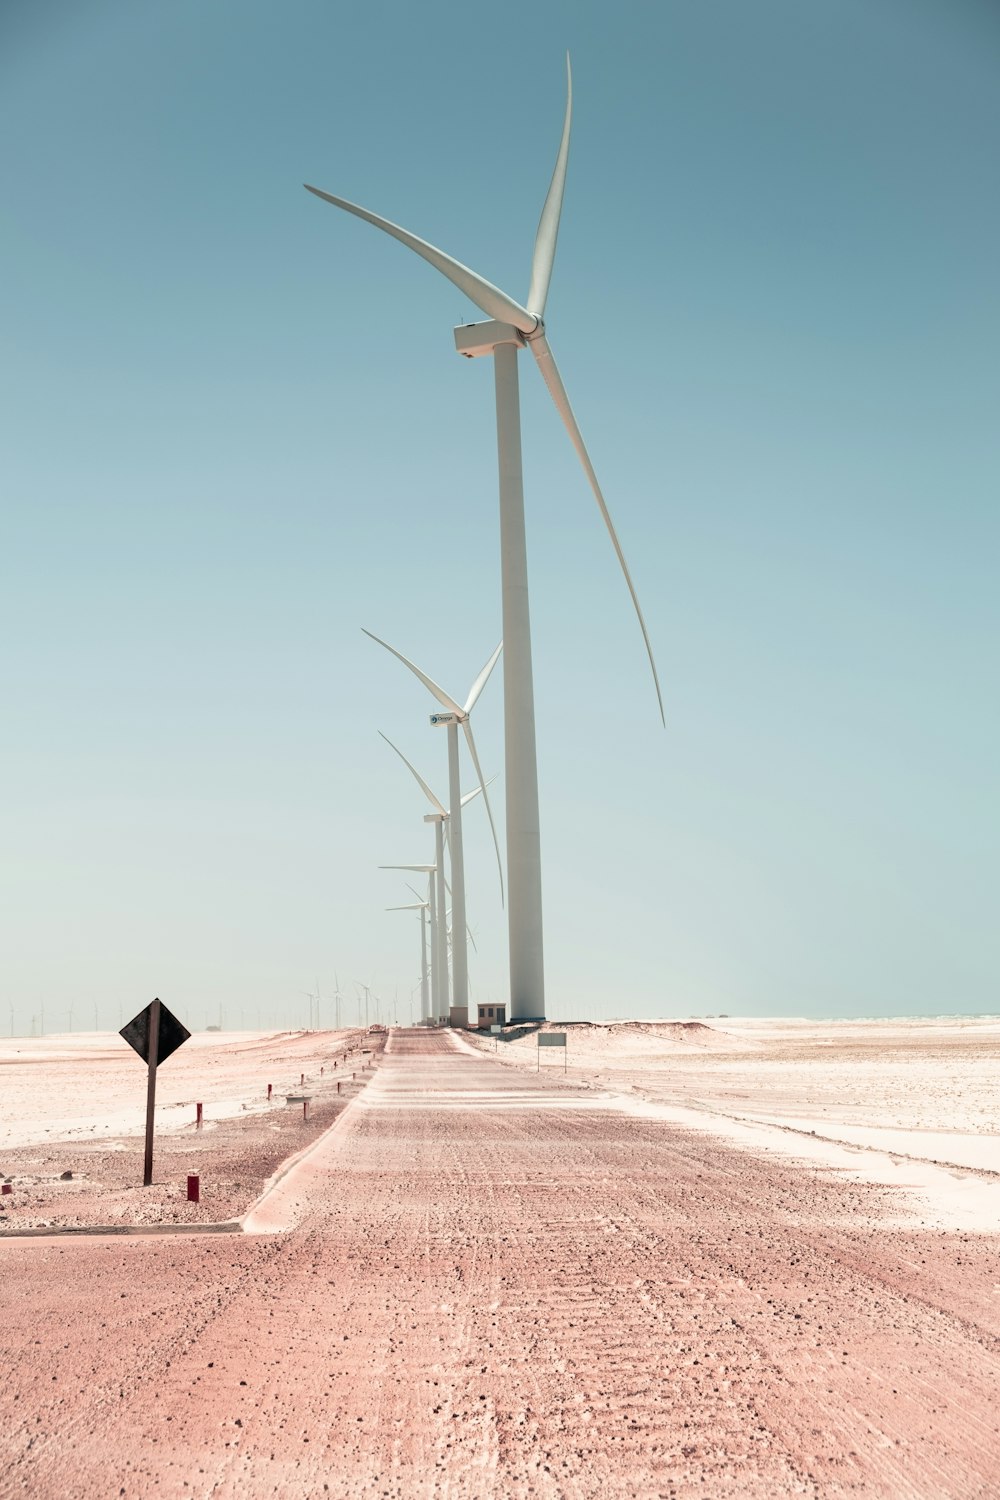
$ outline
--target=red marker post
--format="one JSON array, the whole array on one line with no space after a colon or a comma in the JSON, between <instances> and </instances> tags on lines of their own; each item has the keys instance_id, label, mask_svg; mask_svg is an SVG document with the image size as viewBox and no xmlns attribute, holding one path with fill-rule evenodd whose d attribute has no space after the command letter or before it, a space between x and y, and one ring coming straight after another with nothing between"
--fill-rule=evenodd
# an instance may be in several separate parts
<instances>
[{"instance_id":1,"label":"red marker post","mask_svg":"<svg viewBox=\"0 0 1000 1500\"><path fill-rule=\"evenodd\" d=\"M203 1127L203 1104L200 1102L196 1102L196 1129L200 1131Z\"/></svg>"}]
</instances>

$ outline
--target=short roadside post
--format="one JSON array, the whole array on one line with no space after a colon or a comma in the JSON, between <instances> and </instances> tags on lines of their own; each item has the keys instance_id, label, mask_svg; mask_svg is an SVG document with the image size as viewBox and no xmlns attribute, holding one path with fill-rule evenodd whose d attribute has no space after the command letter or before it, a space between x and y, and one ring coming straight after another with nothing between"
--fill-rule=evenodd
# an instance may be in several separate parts
<instances>
[{"instance_id":1,"label":"short roadside post","mask_svg":"<svg viewBox=\"0 0 1000 1500\"><path fill-rule=\"evenodd\" d=\"M157 997L120 1030L120 1034L147 1064L147 1100L143 1186L152 1184L153 1142L156 1077L157 1067L191 1036L187 1030Z\"/></svg>"},{"instance_id":2,"label":"short roadside post","mask_svg":"<svg viewBox=\"0 0 1000 1500\"><path fill-rule=\"evenodd\" d=\"M567 1068L567 1053L566 1049L567 1039L567 1033L552 1032L548 1033L538 1032L537 1037L538 1052L536 1059L536 1073L540 1068L540 1052L543 1047L557 1047L563 1049L564 1063L564 1074Z\"/></svg>"}]
</instances>

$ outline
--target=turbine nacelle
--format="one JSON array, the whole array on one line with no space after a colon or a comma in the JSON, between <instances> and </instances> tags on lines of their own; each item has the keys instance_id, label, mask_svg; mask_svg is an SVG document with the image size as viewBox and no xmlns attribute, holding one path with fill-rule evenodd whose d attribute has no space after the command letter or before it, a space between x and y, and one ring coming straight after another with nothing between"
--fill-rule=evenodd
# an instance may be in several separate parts
<instances>
[{"instance_id":1,"label":"turbine nacelle","mask_svg":"<svg viewBox=\"0 0 1000 1500\"><path fill-rule=\"evenodd\" d=\"M543 326L539 319L534 334L527 334L510 324L494 320L460 325L454 328L455 347L458 353L469 359L492 355L497 345L510 344L524 347L529 338L536 336Z\"/></svg>"}]
</instances>

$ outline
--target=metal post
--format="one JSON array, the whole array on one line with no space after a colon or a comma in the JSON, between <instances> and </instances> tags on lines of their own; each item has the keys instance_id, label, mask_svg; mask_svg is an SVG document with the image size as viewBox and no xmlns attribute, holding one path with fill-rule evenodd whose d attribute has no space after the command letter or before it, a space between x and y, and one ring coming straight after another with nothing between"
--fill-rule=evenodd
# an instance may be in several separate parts
<instances>
[{"instance_id":1,"label":"metal post","mask_svg":"<svg viewBox=\"0 0 1000 1500\"><path fill-rule=\"evenodd\" d=\"M149 1186L152 1182L153 1158L153 1138L156 1076L160 1017L160 1001L157 997L151 1004L149 1014L147 1102L143 1186Z\"/></svg>"}]
</instances>

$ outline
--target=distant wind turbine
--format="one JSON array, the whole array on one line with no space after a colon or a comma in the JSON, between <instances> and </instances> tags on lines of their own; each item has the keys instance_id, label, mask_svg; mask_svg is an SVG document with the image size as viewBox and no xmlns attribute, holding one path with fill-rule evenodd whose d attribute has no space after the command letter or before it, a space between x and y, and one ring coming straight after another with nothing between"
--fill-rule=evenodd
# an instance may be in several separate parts
<instances>
[{"instance_id":1,"label":"distant wind turbine","mask_svg":"<svg viewBox=\"0 0 1000 1500\"><path fill-rule=\"evenodd\" d=\"M456 985L454 1004L468 1007L468 978L467 963L464 870L464 861L461 856L461 808L486 789L477 763L481 784L468 793L452 801L450 809L446 809L427 783L394 743L379 730L380 735L405 764L435 810L423 819L435 826L435 857L438 887L438 919L446 940L447 930L443 851L444 838L448 838L452 869L452 898L457 901L456 892L461 891L461 910L456 912L456 923L461 934L461 944L464 999L460 999ZM448 1020L450 1010L447 962L445 958L442 974L445 994L438 999L443 1001L442 1019ZM457 840L452 831L456 817L459 821ZM459 858L455 857L456 842L459 850Z\"/></svg>"},{"instance_id":2,"label":"distant wind turbine","mask_svg":"<svg viewBox=\"0 0 1000 1500\"><path fill-rule=\"evenodd\" d=\"M421 923L421 1021L426 1022L430 1017L429 982L427 960L427 944L426 923L430 906L428 901L420 901L406 905L386 908L387 911L419 911Z\"/></svg>"},{"instance_id":3,"label":"distant wind turbine","mask_svg":"<svg viewBox=\"0 0 1000 1500\"><path fill-rule=\"evenodd\" d=\"M535 728L521 450L517 354L529 347L584 469L621 566L645 642L661 716L665 722L660 688L649 636L624 554L550 347L543 318L556 249L569 152L572 106L572 77L567 56L567 98L560 148L537 230L526 307L441 250L394 223L347 200L305 183L307 191L376 227L422 257L468 297L491 321L455 328L456 350L465 357L494 356L500 504L502 615L505 656L504 687L508 921L510 968L511 1019L541 1019L545 1016L541 880Z\"/></svg>"},{"instance_id":4,"label":"distant wind turbine","mask_svg":"<svg viewBox=\"0 0 1000 1500\"><path fill-rule=\"evenodd\" d=\"M502 642L497 647L471 687L465 702L462 706L409 659L387 642L363 628L363 632L402 662L428 689L446 712L431 714L431 725L447 725L449 778L449 850L452 874L454 917L452 955L452 974L454 1005L468 1010L468 959L466 939L464 848L461 809L464 804L460 789L458 726L461 725L480 784L496 851L501 893L503 900L503 871L495 826L472 730L471 714L501 654Z\"/></svg>"},{"instance_id":5,"label":"distant wind turbine","mask_svg":"<svg viewBox=\"0 0 1000 1500\"><path fill-rule=\"evenodd\" d=\"M447 962L447 945L438 920L437 876L438 868L436 864L381 865L379 869L425 873L428 877L428 894L427 901L431 934L431 995L428 1016L438 1023L441 1019L443 1007L440 999L442 958L445 966Z\"/></svg>"}]
</instances>

